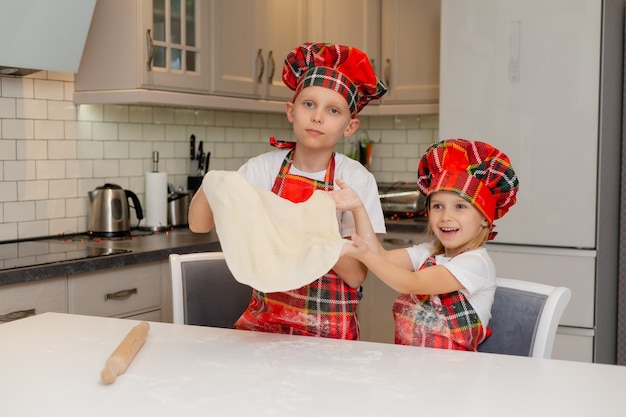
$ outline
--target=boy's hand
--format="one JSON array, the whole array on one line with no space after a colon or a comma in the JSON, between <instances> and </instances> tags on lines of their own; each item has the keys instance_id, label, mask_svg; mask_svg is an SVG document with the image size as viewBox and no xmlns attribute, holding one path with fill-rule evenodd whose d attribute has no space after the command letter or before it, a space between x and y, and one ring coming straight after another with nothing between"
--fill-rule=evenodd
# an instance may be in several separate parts
<instances>
[{"instance_id":1,"label":"boy's hand","mask_svg":"<svg viewBox=\"0 0 626 417\"><path fill-rule=\"evenodd\" d=\"M363 206L362 202L359 197L357 193L352 189L344 182L340 179L336 179L336 182L340 189L335 189L329 193L334 200L338 210L344 210L351 211L359 208Z\"/></svg>"}]
</instances>

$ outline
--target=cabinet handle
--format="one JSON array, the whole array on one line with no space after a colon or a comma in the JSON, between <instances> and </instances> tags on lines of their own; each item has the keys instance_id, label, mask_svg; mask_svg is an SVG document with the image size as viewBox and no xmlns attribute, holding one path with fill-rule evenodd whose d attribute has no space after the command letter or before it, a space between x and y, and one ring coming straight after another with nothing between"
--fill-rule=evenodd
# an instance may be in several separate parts
<instances>
[{"instance_id":1,"label":"cabinet handle","mask_svg":"<svg viewBox=\"0 0 626 417\"><path fill-rule=\"evenodd\" d=\"M29 309L16 311L5 314L0 314L0 322L8 322L16 320L35 315L35 309L33 308L34 309Z\"/></svg>"},{"instance_id":2,"label":"cabinet handle","mask_svg":"<svg viewBox=\"0 0 626 417\"><path fill-rule=\"evenodd\" d=\"M273 51L270 50L270 51L268 55L268 63L269 67L268 80L270 86L272 84L273 78L275 71L275 64L273 56Z\"/></svg>"},{"instance_id":3,"label":"cabinet handle","mask_svg":"<svg viewBox=\"0 0 626 417\"><path fill-rule=\"evenodd\" d=\"M387 88L390 88L390 82L391 64L391 60L387 58L386 63L383 73L384 81Z\"/></svg>"},{"instance_id":4,"label":"cabinet handle","mask_svg":"<svg viewBox=\"0 0 626 417\"><path fill-rule=\"evenodd\" d=\"M151 71L154 55L154 45L150 30L149 28L146 32L147 44L148 55L147 64L147 71Z\"/></svg>"},{"instance_id":5,"label":"cabinet handle","mask_svg":"<svg viewBox=\"0 0 626 417\"><path fill-rule=\"evenodd\" d=\"M119 291L114 293L110 293L106 294L105 298L105 302L107 300L124 300L128 299L131 295L136 294L138 293L137 288L131 288L133 289L128 289Z\"/></svg>"},{"instance_id":6,"label":"cabinet handle","mask_svg":"<svg viewBox=\"0 0 626 417\"><path fill-rule=\"evenodd\" d=\"M384 238L383 241L385 243L402 246L409 245L413 245L413 243L412 239L389 238L388 238Z\"/></svg>"},{"instance_id":7,"label":"cabinet handle","mask_svg":"<svg viewBox=\"0 0 626 417\"><path fill-rule=\"evenodd\" d=\"M259 49L257 55L257 68L259 68L258 74L257 77L258 83L262 83L262 78L264 71L264 66L265 66L262 54L262 49Z\"/></svg>"}]
</instances>

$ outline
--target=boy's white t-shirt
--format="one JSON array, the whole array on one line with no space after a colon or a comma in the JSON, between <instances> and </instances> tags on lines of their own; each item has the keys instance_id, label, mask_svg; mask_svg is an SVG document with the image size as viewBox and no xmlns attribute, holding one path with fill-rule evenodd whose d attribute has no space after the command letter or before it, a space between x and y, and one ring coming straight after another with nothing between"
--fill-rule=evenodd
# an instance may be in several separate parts
<instances>
[{"instance_id":1,"label":"boy's white t-shirt","mask_svg":"<svg viewBox=\"0 0 626 417\"><path fill-rule=\"evenodd\" d=\"M373 175L362 165L357 161L351 159L340 153L335 153L335 179L341 179L358 194L368 213L375 233L384 234L386 229L376 181ZM268 152L251 158L237 170L252 184L260 188L271 190L285 157L289 151L287 148ZM337 211L337 218L342 238L349 237L356 232L353 216L350 211ZM325 171L314 173L305 173L297 170L292 166L291 173L318 180L324 180Z\"/></svg>"},{"instance_id":2,"label":"boy's white t-shirt","mask_svg":"<svg viewBox=\"0 0 626 417\"><path fill-rule=\"evenodd\" d=\"M495 266L488 253L486 248L482 247L470 251L464 252L452 258L448 258L442 255L436 255L436 264L446 267L464 287L461 291L466 297L478 315L485 330L491 317L491 309L494 298L496 286L496 277ZM432 242L427 242L406 248L416 271L432 253L433 249Z\"/></svg>"}]
</instances>

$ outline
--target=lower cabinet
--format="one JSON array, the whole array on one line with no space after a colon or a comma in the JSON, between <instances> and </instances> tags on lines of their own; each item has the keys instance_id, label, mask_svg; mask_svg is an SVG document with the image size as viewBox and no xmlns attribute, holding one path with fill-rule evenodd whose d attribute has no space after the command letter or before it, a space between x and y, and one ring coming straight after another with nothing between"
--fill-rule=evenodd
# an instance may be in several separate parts
<instances>
[{"instance_id":1,"label":"lower cabinet","mask_svg":"<svg viewBox=\"0 0 626 417\"><path fill-rule=\"evenodd\" d=\"M60 277L51 279L4 286L0 287L0 323L11 321L37 314L48 312L67 313L67 281L65 277Z\"/></svg>"},{"instance_id":2,"label":"lower cabinet","mask_svg":"<svg viewBox=\"0 0 626 417\"><path fill-rule=\"evenodd\" d=\"M68 277L68 312L74 314L127 318L134 318L148 316L154 321L162 321L161 312L163 296L162 291L162 285L163 277L161 271L162 260L114 269L97 271L74 275Z\"/></svg>"}]
</instances>

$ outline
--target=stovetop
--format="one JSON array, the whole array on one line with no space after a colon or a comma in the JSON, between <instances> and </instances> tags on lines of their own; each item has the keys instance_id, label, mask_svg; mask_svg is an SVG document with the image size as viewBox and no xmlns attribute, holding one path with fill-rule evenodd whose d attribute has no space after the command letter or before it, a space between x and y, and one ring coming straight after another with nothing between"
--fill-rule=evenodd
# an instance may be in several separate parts
<instances>
[{"instance_id":1,"label":"stovetop","mask_svg":"<svg viewBox=\"0 0 626 417\"><path fill-rule=\"evenodd\" d=\"M132 230L130 235L117 237L103 237L91 236L86 233L54 236L32 239L0 242L0 269L6 270L27 267L98 257L129 253L131 249L112 248L102 243L108 241L131 240L135 238L154 234L150 231L136 231Z\"/></svg>"}]
</instances>

